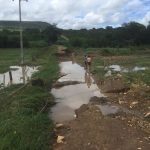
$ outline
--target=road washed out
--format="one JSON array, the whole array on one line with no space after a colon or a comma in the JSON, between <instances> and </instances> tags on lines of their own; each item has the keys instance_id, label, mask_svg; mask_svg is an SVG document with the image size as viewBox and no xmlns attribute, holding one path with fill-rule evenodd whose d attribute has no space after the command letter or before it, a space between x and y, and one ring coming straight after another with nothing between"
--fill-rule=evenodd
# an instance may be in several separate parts
<instances>
[{"instance_id":1,"label":"road washed out","mask_svg":"<svg viewBox=\"0 0 150 150\"><path fill-rule=\"evenodd\" d=\"M52 108L50 115L55 122L61 122L71 120L74 118L75 113L74 111L84 104L88 104L90 99L95 96L98 97L104 97L104 96L100 91L100 90L96 84L95 84L93 79L90 73L87 72L84 68L77 64L75 62L73 65L71 61L67 61L69 62L64 62L60 63L61 73L66 75L62 77L58 80L58 82L73 81L77 81L81 82L80 84L72 85L67 85L63 87L58 89L54 88L51 91L51 92L54 96L56 99L57 104Z\"/></svg>"}]
</instances>

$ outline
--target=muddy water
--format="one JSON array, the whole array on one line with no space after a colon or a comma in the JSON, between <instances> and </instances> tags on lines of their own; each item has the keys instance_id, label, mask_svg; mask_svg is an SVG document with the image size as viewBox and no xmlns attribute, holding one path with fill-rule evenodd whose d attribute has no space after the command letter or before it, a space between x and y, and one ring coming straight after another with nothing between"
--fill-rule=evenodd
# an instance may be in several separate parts
<instances>
[{"instance_id":1,"label":"muddy water","mask_svg":"<svg viewBox=\"0 0 150 150\"><path fill-rule=\"evenodd\" d=\"M72 81L78 81L82 82L81 84L71 85L65 86L59 89L57 89L53 88L51 92L54 96L56 99L57 104L52 108L50 115L55 122L61 122L71 120L74 118L75 112L73 112L81 106L81 105L86 104L88 103L91 97L95 96L99 97L103 97L104 96L100 91L100 90L96 84L95 84L91 74L85 71L84 68L77 64L72 64L72 62L71 61L67 62L64 62L60 63L61 73L64 74L68 74L58 80L59 82Z\"/></svg>"},{"instance_id":2,"label":"muddy water","mask_svg":"<svg viewBox=\"0 0 150 150\"><path fill-rule=\"evenodd\" d=\"M115 114L119 112L120 111L122 110L118 107L114 105L106 104L108 105L97 105L100 109L102 113L104 116L112 114Z\"/></svg>"},{"instance_id":3,"label":"muddy water","mask_svg":"<svg viewBox=\"0 0 150 150\"><path fill-rule=\"evenodd\" d=\"M123 67L119 65L111 65L109 66L104 69L109 70L116 72L130 72L139 71L143 71L149 68L145 67L142 67L138 66L127 68Z\"/></svg>"},{"instance_id":4,"label":"muddy water","mask_svg":"<svg viewBox=\"0 0 150 150\"><path fill-rule=\"evenodd\" d=\"M1 74L0 75L0 84L3 84L5 87L10 85L11 84L18 84L23 83L23 76L25 80L25 82L31 78L32 74L38 71L38 67L34 67L24 66L25 67L17 66L10 66L10 69L12 74L12 78L13 78L12 82L10 82L9 72L8 72Z\"/></svg>"},{"instance_id":5,"label":"muddy water","mask_svg":"<svg viewBox=\"0 0 150 150\"><path fill-rule=\"evenodd\" d=\"M106 67L103 69L107 70L107 73L105 75L106 77L111 76L113 72L121 72L125 73L132 72L143 71L148 69L148 67L142 67L138 66L126 68L119 65L111 65Z\"/></svg>"}]
</instances>

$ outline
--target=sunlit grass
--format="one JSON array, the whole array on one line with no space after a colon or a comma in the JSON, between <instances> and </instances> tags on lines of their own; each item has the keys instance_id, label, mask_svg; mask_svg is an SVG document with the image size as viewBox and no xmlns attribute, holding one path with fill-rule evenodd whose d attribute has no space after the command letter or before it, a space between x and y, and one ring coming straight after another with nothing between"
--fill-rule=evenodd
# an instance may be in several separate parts
<instances>
[{"instance_id":1,"label":"sunlit grass","mask_svg":"<svg viewBox=\"0 0 150 150\"><path fill-rule=\"evenodd\" d=\"M17 90L21 85L17 85L9 87L0 91L0 149L3 150L28 150L26 149L33 150L47 150L52 149L53 137L54 139L53 130L53 123L49 118L47 110L41 112L42 108L47 104L48 107L50 107L54 104L54 100L49 90L51 90L46 86L51 87L52 83L58 76L59 67L55 57L53 54L57 47L51 47L49 48L45 48L39 51L34 50L29 52L26 56L26 60L30 59L32 52L36 55L36 60L37 58L36 64L41 66L39 72L34 75L34 78L39 78L45 82L46 87L39 87L28 85L24 88L18 92L12 95L9 95ZM10 55L14 55L11 60L15 60L17 58L18 50L16 50ZM4 59L8 61L8 57L3 54L6 58ZM15 65L14 63L10 65ZM10 56L9 54L9 58L11 58ZM7 50L10 51L12 50Z\"/></svg>"}]
</instances>

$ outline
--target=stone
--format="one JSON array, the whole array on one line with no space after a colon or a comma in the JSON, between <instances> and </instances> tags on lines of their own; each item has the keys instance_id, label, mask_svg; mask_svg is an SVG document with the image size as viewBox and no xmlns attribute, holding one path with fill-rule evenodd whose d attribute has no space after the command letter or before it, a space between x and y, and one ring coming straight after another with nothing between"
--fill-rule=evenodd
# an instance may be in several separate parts
<instances>
[{"instance_id":1,"label":"stone","mask_svg":"<svg viewBox=\"0 0 150 150\"><path fill-rule=\"evenodd\" d=\"M57 139L57 143L59 144L63 143L64 137L65 136L58 136Z\"/></svg>"},{"instance_id":2,"label":"stone","mask_svg":"<svg viewBox=\"0 0 150 150\"><path fill-rule=\"evenodd\" d=\"M123 100L122 102L119 98L119 101L118 101L120 105L125 103Z\"/></svg>"},{"instance_id":3,"label":"stone","mask_svg":"<svg viewBox=\"0 0 150 150\"><path fill-rule=\"evenodd\" d=\"M65 125L62 124L56 124L56 128L61 128Z\"/></svg>"},{"instance_id":4,"label":"stone","mask_svg":"<svg viewBox=\"0 0 150 150\"><path fill-rule=\"evenodd\" d=\"M144 117L146 118L150 118L150 112L146 113Z\"/></svg>"},{"instance_id":5,"label":"stone","mask_svg":"<svg viewBox=\"0 0 150 150\"><path fill-rule=\"evenodd\" d=\"M130 105L130 108L136 107L134 106L138 104L138 102L136 100L134 103L133 101Z\"/></svg>"}]
</instances>

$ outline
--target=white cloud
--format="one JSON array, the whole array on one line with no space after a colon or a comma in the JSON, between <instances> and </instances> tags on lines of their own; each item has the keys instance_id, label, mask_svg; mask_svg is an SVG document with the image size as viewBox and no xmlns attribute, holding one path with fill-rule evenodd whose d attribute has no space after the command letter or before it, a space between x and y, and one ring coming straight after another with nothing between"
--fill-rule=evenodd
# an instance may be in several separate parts
<instances>
[{"instance_id":1,"label":"white cloud","mask_svg":"<svg viewBox=\"0 0 150 150\"><path fill-rule=\"evenodd\" d=\"M147 12L143 19L139 20L141 21L138 21L145 25L147 26L149 24L150 20L150 11L148 12Z\"/></svg>"},{"instance_id":2,"label":"white cloud","mask_svg":"<svg viewBox=\"0 0 150 150\"><path fill-rule=\"evenodd\" d=\"M68 28L78 29L83 28L94 28L92 27L98 28L104 26L111 25L115 26L124 22L128 22L132 19L138 19L142 17L140 15L145 11L147 11L148 6L144 5L144 1L147 1L145 0L37 0L30 0L27 2L22 2L22 14L23 20L45 21L51 23L56 23L58 27L67 29ZM18 1L20 0L15 0L14 2L10 0L0 0L0 8L1 12L0 16L0 20L17 20L18 18ZM143 21L145 24L149 18L149 14L148 14L144 17L143 15ZM139 11L138 15L134 12L138 12Z\"/></svg>"}]
</instances>

